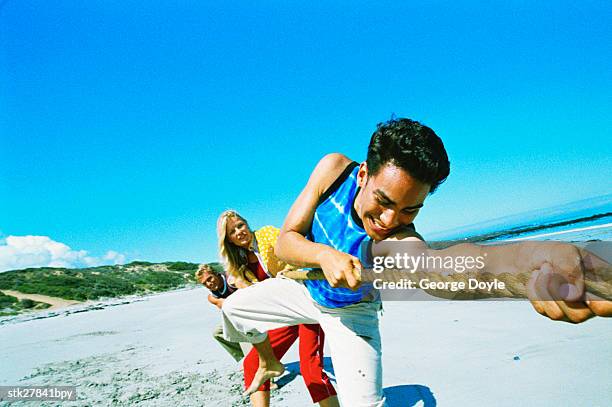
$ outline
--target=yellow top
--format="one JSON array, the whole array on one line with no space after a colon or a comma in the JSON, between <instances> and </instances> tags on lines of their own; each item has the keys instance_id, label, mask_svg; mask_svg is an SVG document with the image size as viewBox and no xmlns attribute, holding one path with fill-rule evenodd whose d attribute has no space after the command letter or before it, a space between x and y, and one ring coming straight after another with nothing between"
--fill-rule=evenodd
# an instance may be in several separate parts
<instances>
[{"instance_id":1,"label":"yellow top","mask_svg":"<svg viewBox=\"0 0 612 407\"><path fill-rule=\"evenodd\" d=\"M273 226L265 226L254 232L257 243L259 254L263 260L268 273L274 276L286 267L286 263L282 261L275 255L274 248L281 230Z\"/></svg>"}]
</instances>

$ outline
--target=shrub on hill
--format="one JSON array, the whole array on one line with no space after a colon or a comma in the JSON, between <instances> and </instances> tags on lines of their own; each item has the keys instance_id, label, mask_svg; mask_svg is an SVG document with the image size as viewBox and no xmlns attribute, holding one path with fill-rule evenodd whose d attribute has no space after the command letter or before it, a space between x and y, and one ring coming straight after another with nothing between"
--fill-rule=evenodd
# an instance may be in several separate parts
<instances>
[{"instance_id":1,"label":"shrub on hill","mask_svg":"<svg viewBox=\"0 0 612 407\"><path fill-rule=\"evenodd\" d=\"M168 262L164 264L166 264L169 270L178 271L193 271L197 270L198 266L199 265L195 263L183 262Z\"/></svg>"},{"instance_id":2,"label":"shrub on hill","mask_svg":"<svg viewBox=\"0 0 612 407\"><path fill-rule=\"evenodd\" d=\"M0 309L9 308L13 306L14 304L18 302L18 299L12 296L5 295L4 293L0 292Z\"/></svg>"}]
</instances>

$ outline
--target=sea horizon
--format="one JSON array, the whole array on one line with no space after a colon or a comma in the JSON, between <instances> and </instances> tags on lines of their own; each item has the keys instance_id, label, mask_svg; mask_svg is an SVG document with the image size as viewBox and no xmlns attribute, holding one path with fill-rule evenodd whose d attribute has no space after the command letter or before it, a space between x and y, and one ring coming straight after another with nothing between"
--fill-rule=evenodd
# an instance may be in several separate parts
<instances>
[{"instance_id":1,"label":"sea horizon","mask_svg":"<svg viewBox=\"0 0 612 407\"><path fill-rule=\"evenodd\" d=\"M505 216L425 235L426 241L456 241L460 240L472 242L499 241L514 241L531 239L575 241L594 240L612 240L612 194L599 196Z\"/></svg>"}]
</instances>

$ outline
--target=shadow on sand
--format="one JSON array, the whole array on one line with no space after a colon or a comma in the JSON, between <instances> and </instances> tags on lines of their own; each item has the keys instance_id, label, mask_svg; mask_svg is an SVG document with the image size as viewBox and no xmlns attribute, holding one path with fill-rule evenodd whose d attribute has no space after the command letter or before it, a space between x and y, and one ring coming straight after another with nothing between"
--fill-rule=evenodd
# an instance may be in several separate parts
<instances>
[{"instance_id":1,"label":"shadow on sand","mask_svg":"<svg viewBox=\"0 0 612 407\"><path fill-rule=\"evenodd\" d=\"M437 403L435 398L429 387L421 385L413 384L411 385L401 385L384 388L384 392L386 399L386 407L410 407L415 406L418 402L421 407L436 407ZM285 364L286 373L276 382L280 388L288 384L300 375L300 366L298 361ZM332 363L330 357L324 357L324 369L333 381L335 381L335 375Z\"/></svg>"},{"instance_id":2,"label":"shadow on sand","mask_svg":"<svg viewBox=\"0 0 612 407\"><path fill-rule=\"evenodd\" d=\"M299 361L284 364L286 370L285 374L278 380L276 382L280 389L295 379L300 373L300 366ZM323 368L328 375L329 375L331 380L335 382L335 375L332 363L330 357L324 357Z\"/></svg>"},{"instance_id":3,"label":"shadow on sand","mask_svg":"<svg viewBox=\"0 0 612 407\"><path fill-rule=\"evenodd\" d=\"M384 388L384 392L386 399L386 407L411 407L419 403L419 406L426 407L435 407L437 404L436 400L428 386L412 384L414 385L401 385Z\"/></svg>"}]
</instances>

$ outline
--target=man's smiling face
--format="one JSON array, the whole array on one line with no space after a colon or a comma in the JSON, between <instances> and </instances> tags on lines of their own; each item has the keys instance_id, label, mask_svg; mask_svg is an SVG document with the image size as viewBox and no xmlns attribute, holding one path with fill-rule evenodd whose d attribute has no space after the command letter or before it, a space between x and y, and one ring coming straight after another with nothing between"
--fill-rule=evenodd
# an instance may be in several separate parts
<instances>
[{"instance_id":1,"label":"man's smiling face","mask_svg":"<svg viewBox=\"0 0 612 407\"><path fill-rule=\"evenodd\" d=\"M358 174L358 182L361 189L355 200L355 209L364 226L366 233L372 238L377 241L385 239L403 227L412 223L423 204L430 190L430 186L415 179L404 170L390 163L383 165L375 175L369 175L366 164L362 162Z\"/></svg>"},{"instance_id":2,"label":"man's smiling face","mask_svg":"<svg viewBox=\"0 0 612 407\"><path fill-rule=\"evenodd\" d=\"M207 272L200 277L198 281L211 291L217 291L222 288L223 282L220 276L213 272Z\"/></svg>"}]
</instances>

